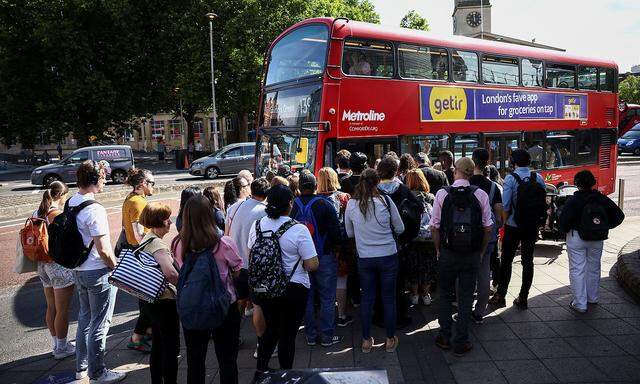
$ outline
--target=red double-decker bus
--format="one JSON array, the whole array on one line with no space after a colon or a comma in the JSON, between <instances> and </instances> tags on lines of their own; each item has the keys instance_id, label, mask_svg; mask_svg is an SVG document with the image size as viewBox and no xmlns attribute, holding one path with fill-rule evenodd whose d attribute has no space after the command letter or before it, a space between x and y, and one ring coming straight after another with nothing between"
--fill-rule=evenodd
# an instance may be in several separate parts
<instances>
[{"instance_id":1,"label":"red double-decker bus","mask_svg":"<svg viewBox=\"0 0 640 384\"><path fill-rule=\"evenodd\" d=\"M511 150L524 147L532 155L532 166L541 172L549 184L570 181L578 170L589 169L597 176L599 189L606 194L614 191L618 116L617 67L613 61L578 57L561 52L461 37L440 38L428 32L388 27L338 18L317 18L303 21L287 29L272 43L266 57L257 134L256 172L260 173L286 165L293 170L304 168L316 171L323 166L333 166L334 156L341 149L365 152L372 163L389 151L414 154L423 151L436 161L441 150L450 149L456 158L469 155L478 146L486 147L491 153L491 162L503 172L509 172Z\"/></svg>"}]
</instances>

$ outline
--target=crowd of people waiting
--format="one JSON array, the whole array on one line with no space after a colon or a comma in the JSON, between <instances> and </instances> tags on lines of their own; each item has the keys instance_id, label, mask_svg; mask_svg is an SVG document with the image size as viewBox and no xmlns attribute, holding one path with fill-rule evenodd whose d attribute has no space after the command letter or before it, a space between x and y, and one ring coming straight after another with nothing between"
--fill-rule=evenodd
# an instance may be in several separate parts
<instances>
[{"instance_id":1,"label":"crowd of people waiting","mask_svg":"<svg viewBox=\"0 0 640 384\"><path fill-rule=\"evenodd\" d=\"M185 339L188 383L204 383L208 341L212 338L220 370L220 383L237 383L241 318L250 315L258 341L255 352L257 377L271 370L269 360L277 355L280 370L293 368L298 329L303 325L306 344L328 347L344 341L334 330L352 324L351 307L359 309L362 326L362 353L371 353L374 343L370 325L379 324L385 328L385 351L394 352L400 343L395 330L409 323L408 311L411 305L431 305L436 288L440 329L435 344L460 356L473 348L468 335L469 322L481 324L489 306L504 307L514 257L519 246L523 268L521 288L513 305L525 310L533 276L534 247L538 236L536 226L525 225L522 216L535 213L535 200L545 185L542 177L529 169L530 155L526 150L513 150L514 171L503 180L495 168L488 164L489 152L477 147L471 156L455 160L449 151L442 152L439 163L432 165L426 153L396 155L392 151L374 162L361 152L340 151L336 157L337 168L323 167L315 175L307 170L255 177L247 170L226 183L222 195L214 188L189 187L182 191L175 224L179 234L171 241L164 240L171 229L173 212L167 204L146 201L155 192L153 173L142 169L131 169L127 182L133 189L122 205L122 233L113 250L105 208L94 200L105 184L105 165L87 161L77 171L78 192L66 201L68 189L62 182L52 182L34 216L50 223L60 213L71 211L88 252L86 260L72 271L46 259L37 265L47 301L46 323L52 336L53 357L58 360L76 354L76 379L88 376L93 384L122 381L125 374L107 369L104 360L106 338L113 313L117 289L108 280L122 250L139 249L153 256L168 283L154 301L139 300L140 314L127 347L149 353L152 383L176 383L181 325ZM568 201L558 222L567 235L573 300L570 308L584 313L590 304L597 303L603 239L601 220L608 230L620 224L625 217L614 203L594 189L596 181L590 171L580 171L574 178L579 191ZM222 286L221 312L214 322L199 318L186 304L189 278L196 271L212 278L200 286L211 292ZM67 340L68 307L75 287L81 301L75 345ZM599 215L598 226L585 224L584 211ZM197 260L209 262L203 270Z\"/></svg>"}]
</instances>

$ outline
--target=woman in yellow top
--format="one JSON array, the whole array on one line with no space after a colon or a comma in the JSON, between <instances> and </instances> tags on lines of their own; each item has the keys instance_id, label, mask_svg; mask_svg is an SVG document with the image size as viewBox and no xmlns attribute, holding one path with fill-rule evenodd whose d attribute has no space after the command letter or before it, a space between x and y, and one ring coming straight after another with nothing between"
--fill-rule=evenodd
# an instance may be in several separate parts
<instances>
[{"instance_id":1,"label":"woman in yellow top","mask_svg":"<svg viewBox=\"0 0 640 384\"><path fill-rule=\"evenodd\" d=\"M122 207L122 222L123 232L126 238L126 244L122 236L118 242L121 248L134 248L139 244L149 229L144 227L139 221L143 210L147 205L146 196L153 195L155 182L152 173L148 170L136 168L131 168L126 183L133 188L132 192L126 197ZM147 353L151 351L150 342L151 338L148 334L151 327L151 321L144 306L140 305L140 314L137 320L135 328L127 347L136 350Z\"/></svg>"},{"instance_id":2,"label":"woman in yellow top","mask_svg":"<svg viewBox=\"0 0 640 384\"><path fill-rule=\"evenodd\" d=\"M147 204L146 196L153 196L155 182L152 174L149 170L133 168L131 168L126 183L133 188L132 192L128 195L123 204L122 211L122 224L127 243L133 246L138 245L148 229L139 223L139 218L143 210Z\"/></svg>"}]
</instances>

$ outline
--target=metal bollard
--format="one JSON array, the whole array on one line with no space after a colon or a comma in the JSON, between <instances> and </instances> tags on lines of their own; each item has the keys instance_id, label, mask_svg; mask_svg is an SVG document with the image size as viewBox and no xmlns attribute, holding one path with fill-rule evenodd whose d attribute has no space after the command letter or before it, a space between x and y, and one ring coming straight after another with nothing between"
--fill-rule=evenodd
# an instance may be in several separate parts
<instances>
[{"instance_id":1,"label":"metal bollard","mask_svg":"<svg viewBox=\"0 0 640 384\"><path fill-rule=\"evenodd\" d=\"M618 205L621 210L623 210L624 204L624 195L625 179L619 179L619 184L618 188L619 192L618 197Z\"/></svg>"}]
</instances>

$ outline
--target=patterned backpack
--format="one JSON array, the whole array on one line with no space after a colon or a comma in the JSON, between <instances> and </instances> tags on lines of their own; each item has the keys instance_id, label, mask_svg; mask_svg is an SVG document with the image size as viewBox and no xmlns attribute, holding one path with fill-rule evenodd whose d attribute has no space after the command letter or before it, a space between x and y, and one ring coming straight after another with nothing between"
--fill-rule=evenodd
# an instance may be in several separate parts
<instances>
[{"instance_id":1,"label":"patterned backpack","mask_svg":"<svg viewBox=\"0 0 640 384\"><path fill-rule=\"evenodd\" d=\"M249 285L254 295L258 299L271 299L284 296L286 289L288 283L297 269L300 259L295 264L289 276L285 275L282 259L282 254L280 246L279 239L285 232L298 222L292 219L279 226L278 231L261 231L260 224L260 220L256 220L256 240L250 251L249 262Z\"/></svg>"}]
</instances>

